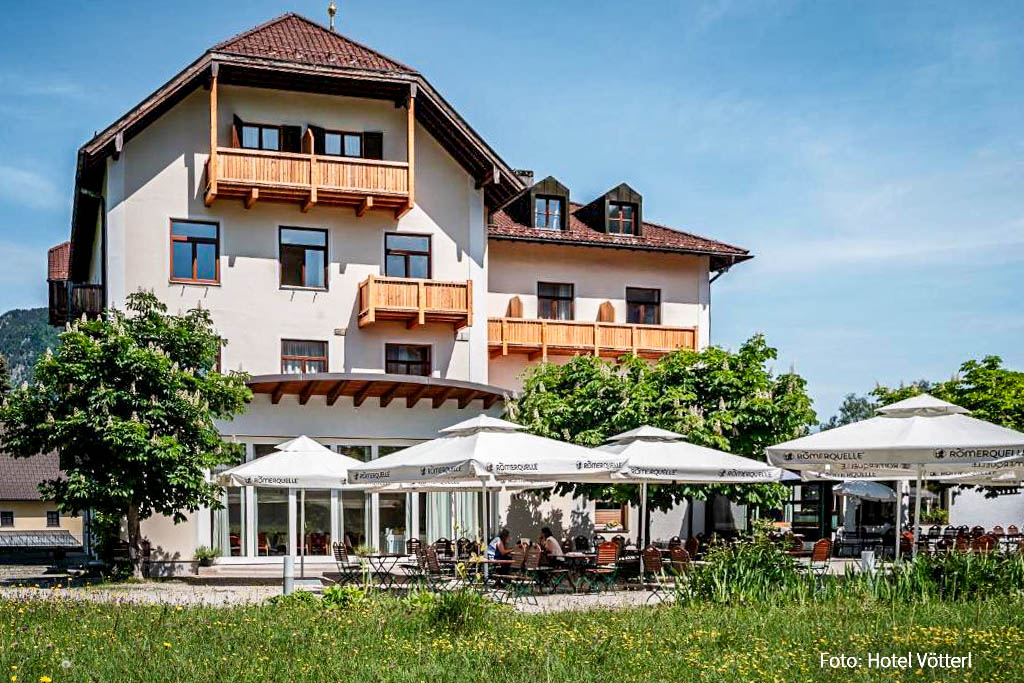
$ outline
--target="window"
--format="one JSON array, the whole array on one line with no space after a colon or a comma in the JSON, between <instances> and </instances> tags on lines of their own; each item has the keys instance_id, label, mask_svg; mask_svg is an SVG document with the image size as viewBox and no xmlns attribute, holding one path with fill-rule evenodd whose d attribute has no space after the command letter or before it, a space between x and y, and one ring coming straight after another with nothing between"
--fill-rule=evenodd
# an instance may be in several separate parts
<instances>
[{"instance_id":1,"label":"window","mask_svg":"<svg viewBox=\"0 0 1024 683\"><path fill-rule=\"evenodd\" d=\"M424 346L400 344L386 344L385 351L385 372L395 374L430 376L431 372L431 361L430 346Z\"/></svg>"},{"instance_id":2,"label":"window","mask_svg":"<svg viewBox=\"0 0 1024 683\"><path fill-rule=\"evenodd\" d=\"M172 281L200 283L219 283L219 227L216 223L176 220L171 220L171 277Z\"/></svg>"},{"instance_id":3,"label":"window","mask_svg":"<svg viewBox=\"0 0 1024 683\"><path fill-rule=\"evenodd\" d=\"M324 154L334 156L363 157L363 143L362 134L336 131L325 131L324 136Z\"/></svg>"},{"instance_id":4,"label":"window","mask_svg":"<svg viewBox=\"0 0 1024 683\"><path fill-rule=\"evenodd\" d=\"M0 527L14 527L14 511L0 511Z\"/></svg>"},{"instance_id":5,"label":"window","mask_svg":"<svg viewBox=\"0 0 1024 683\"><path fill-rule=\"evenodd\" d=\"M245 148L276 151L281 151L281 126L243 123L241 126L241 147Z\"/></svg>"},{"instance_id":6,"label":"window","mask_svg":"<svg viewBox=\"0 0 1024 683\"><path fill-rule=\"evenodd\" d=\"M595 504L595 512L594 519L595 529L601 531L620 531L626 529L627 507L619 503L597 501Z\"/></svg>"},{"instance_id":7,"label":"window","mask_svg":"<svg viewBox=\"0 0 1024 683\"><path fill-rule=\"evenodd\" d=\"M385 275L393 277L429 278L431 270L430 254L431 242L429 235L421 235L394 233L386 233L385 238Z\"/></svg>"},{"instance_id":8,"label":"window","mask_svg":"<svg viewBox=\"0 0 1024 683\"><path fill-rule=\"evenodd\" d=\"M574 288L573 284L557 283L538 283L538 318L561 320L572 320L574 316L573 304L574 294Z\"/></svg>"},{"instance_id":9,"label":"window","mask_svg":"<svg viewBox=\"0 0 1024 683\"><path fill-rule=\"evenodd\" d=\"M631 235L636 233L635 227L636 213L636 205L630 203L610 202L608 211L607 230L610 233Z\"/></svg>"},{"instance_id":10,"label":"window","mask_svg":"<svg viewBox=\"0 0 1024 683\"><path fill-rule=\"evenodd\" d=\"M539 196L535 198L535 218L534 225L538 228L554 230L562 230L562 200L557 197L547 197Z\"/></svg>"},{"instance_id":11,"label":"window","mask_svg":"<svg viewBox=\"0 0 1024 683\"><path fill-rule=\"evenodd\" d=\"M317 288L327 288L327 230L281 227L280 231L279 244L279 253L281 272L281 286Z\"/></svg>"},{"instance_id":12,"label":"window","mask_svg":"<svg viewBox=\"0 0 1024 683\"><path fill-rule=\"evenodd\" d=\"M631 324L641 324L656 325L660 324L660 289L626 287L627 322Z\"/></svg>"},{"instance_id":13,"label":"window","mask_svg":"<svg viewBox=\"0 0 1024 683\"><path fill-rule=\"evenodd\" d=\"M46 511L47 528L60 527L60 516L58 511Z\"/></svg>"},{"instance_id":14,"label":"window","mask_svg":"<svg viewBox=\"0 0 1024 683\"><path fill-rule=\"evenodd\" d=\"M282 340L282 374L297 374L320 373L327 371L327 343L320 341Z\"/></svg>"}]
</instances>

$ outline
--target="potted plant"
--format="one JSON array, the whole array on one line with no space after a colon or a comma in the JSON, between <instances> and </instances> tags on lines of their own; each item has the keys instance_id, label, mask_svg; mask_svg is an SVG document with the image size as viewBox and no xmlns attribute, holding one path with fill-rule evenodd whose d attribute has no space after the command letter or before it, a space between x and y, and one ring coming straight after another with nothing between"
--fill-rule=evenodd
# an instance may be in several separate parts
<instances>
[{"instance_id":1,"label":"potted plant","mask_svg":"<svg viewBox=\"0 0 1024 683\"><path fill-rule=\"evenodd\" d=\"M207 567L212 566L214 559L219 556L219 552L213 548L208 546L198 546L193 553L195 559L201 567Z\"/></svg>"}]
</instances>

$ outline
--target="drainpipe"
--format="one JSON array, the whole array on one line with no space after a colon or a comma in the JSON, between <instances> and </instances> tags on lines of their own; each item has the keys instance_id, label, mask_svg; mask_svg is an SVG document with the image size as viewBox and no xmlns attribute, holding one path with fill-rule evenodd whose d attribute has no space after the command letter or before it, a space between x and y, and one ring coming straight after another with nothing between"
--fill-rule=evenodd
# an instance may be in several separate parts
<instances>
[{"instance_id":1,"label":"drainpipe","mask_svg":"<svg viewBox=\"0 0 1024 683\"><path fill-rule=\"evenodd\" d=\"M108 306L107 263L108 258L107 249L107 221L105 201L105 197L101 194L85 188L80 188L80 193L85 196L99 200L100 206L101 228L100 240L101 238L101 286L103 307L105 310Z\"/></svg>"}]
</instances>

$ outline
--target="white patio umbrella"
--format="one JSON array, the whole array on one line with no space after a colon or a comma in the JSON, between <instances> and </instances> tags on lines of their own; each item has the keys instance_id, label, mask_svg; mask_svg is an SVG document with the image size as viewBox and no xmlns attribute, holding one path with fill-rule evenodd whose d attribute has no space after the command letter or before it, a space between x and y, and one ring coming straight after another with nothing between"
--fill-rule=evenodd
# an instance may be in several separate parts
<instances>
[{"instance_id":1,"label":"white patio umbrella","mask_svg":"<svg viewBox=\"0 0 1024 683\"><path fill-rule=\"evenodd\" d=\"M297 547L298 532L296 522L305 530L305 489L332 489L347 488L348 470L362 462L331 450L312 439L304 435L275 446L275 452L219 473L214 479L222 486L254 486L266 488L284 488L289 490L288 499L289 534L288 555L294 555ZM301 490L300 496L299 515L295 515L296 499L296 490ZM304 576L304 563L305 551L302 552L301 575Z\"/></svg>"},{"instance_id":2,"label":"white patio umbrella","mask_svg":"<svg viewBox=\"0 0 1024 683\"><path fill-rule=\"evenodd\" d=\"M987 422L970 417L968 409L922 394L879 409L876 417L782 443L766 449L770 462L787 468L811 471L813 476L848 478L856 472L863 478L916 479L919 491L926 476L946 476L989 471L993 463L1017 461L1024 457L1024 434ZM919 519L920 501L920 496L915 501L915 520ZM913 553L917 549L918 527L915 523ZM897 519L897 556L901 519Z\"/></svg>"},{"instance_id":3,"label":"white patio umbrella","mask_svg":"<svg viewBox=\"0 0 1024 683\"><path fill-rule=\"evenodd\" d=\"M641 427L610 437L609 442L595 450L623 457L625 461L619 471L609 476L608 480L614 482L639 482L641 486L641 513L640 548L644 547L646 540L647 483L703 484L780 482L785 472L780 468L752 459L689 443L682 434L649 426Z\"/></svg>"},{"instance_id":4,"label":"white patio umbrella","mask_svg":"<svg viewBox=\"0 0 1024 683\"><path fill-rule=\"evenodd\" d=\"M351 483L360 485L474 481L476 488L485 491L506 482L537 480L546 482L568 480L577 481L617 471L623 463L621 459L580 446L530 434L520 425L485 415L479 416L441 430L439 438L424 442L352 468L349 473Z\"/></svg>"}]
</instances>

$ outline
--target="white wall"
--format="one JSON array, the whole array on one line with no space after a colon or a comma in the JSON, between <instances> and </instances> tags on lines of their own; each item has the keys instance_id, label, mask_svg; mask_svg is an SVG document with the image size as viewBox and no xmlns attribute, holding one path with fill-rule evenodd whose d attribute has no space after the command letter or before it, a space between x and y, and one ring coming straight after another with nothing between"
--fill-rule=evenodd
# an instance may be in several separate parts
<instances>
[{"instance_id":1,"label":"white wall","mask_svg":"<svg viewBox=\"0 0 1024 683\"><path fill-rule=\"evenodd\" d=\"M351 208L317 206L303 214L297 204L259 202L248 211L239 200L218 200L210 208L203 205L204 166L208 153L209 93L199 90L126 144L119 161L111 161L108 175L111 302L122 306L125 294L141 288L153 290L175 312L200 305L210 310L218 331L230 341L223 355L224 367L259 374L280 372L280 339L302 339L328 341L330 371L383 371L383 344L389 340L433 345L434 376L486 382L486 364L479 360L486 333L485 315L476 317L480 328L457 339L449 325L430 324L409 332L401 323L383 322L359 330L356 323L357 287L368 275L382 273L384 232L393 231L431 234L433 279L486 281L482 190L476 190L470 177L421 126L417 128L417 200L415 208L396 222L391 212L371 211L359 219ZM229 144L232 113L254 122L306 123L348 130L383 130L386 159L405 160L405 111L388 102L223 86L218 107L221 140ZM169 222L171 218L216 221L221 227L221 277L218 285L184 285L169 282ZM328 229L329 271L327 292L279 288L278 231L280 225ZM478 358L474 368L470 361L474 341Z\"/></svg>"},{"instance_id":2,"label":"white wall","mask_svg":"<svg viewBox=\"0 0 1024 683\"><path fill-rule=\"evenodd\" d=\"M708 258L694 255L656 253L615 249L536 244L491 239L489 253L489 317L502 317L507 314L508 302L515 295L522 301L524 318L537 318L537 282L573 283L574 287L576 320L596 321L600 304L608 300L614 306L616 322L626 322L625 287L657 288L661 290L661 323L668 326L698 327L698 348L707 346L710 309L708 279ZM520 376L527 367L536 364L521 353L491 359L489 380L491 384L516 389L521 387ZM556 363L566 363L569 357L553 356L548 359Z\"/></svg>"}]
</instances>

